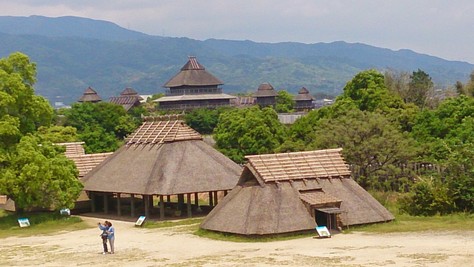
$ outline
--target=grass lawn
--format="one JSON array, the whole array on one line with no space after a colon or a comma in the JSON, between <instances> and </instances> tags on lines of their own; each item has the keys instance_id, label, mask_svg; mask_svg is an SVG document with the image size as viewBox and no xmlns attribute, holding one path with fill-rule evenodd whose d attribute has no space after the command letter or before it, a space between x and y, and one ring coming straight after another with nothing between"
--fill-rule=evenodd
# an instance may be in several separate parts
<instances>
[{"instance_id":1,"label":"grass lawn","mask_svg":"<svg viewBox=\"0 0 474 267\"><path fill-rule=\"evenodd\" d=\"M57 212L42 212L26 213L20 216L15 213L7 212L3 210L0 210L0 238L3 238L13 236L26 236L42 234L53 234L60 231L73 231L88 228L87 224L82 221L81 218L74 216L65 216L61 215ZM19 228L18 218L28 218L30 223L30 227Z\"/></svg>"}]
</instances>

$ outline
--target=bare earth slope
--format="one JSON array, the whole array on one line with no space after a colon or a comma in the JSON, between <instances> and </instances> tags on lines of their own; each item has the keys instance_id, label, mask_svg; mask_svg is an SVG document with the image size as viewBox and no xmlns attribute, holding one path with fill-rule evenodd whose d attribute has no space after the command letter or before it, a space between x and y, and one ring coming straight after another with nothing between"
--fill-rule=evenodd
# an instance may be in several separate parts
<instances>
[{"instance_id":1,"label":"bare earth slope","mask_svg":"<svg viewBox=\"0 0 474 267\"><path fill-rule=\"evenodd\" d=\"M240 243L212 240L195 236L181 227L158 229L135 228L133 223L116 221L113 222L116 229L116 253L112 255L101 255L101 247L100 232L95 225L100 219L84 217L82 218L91 225L90 229L68 232L62 232L51 236L11 237L0 239L0 266L163 266L346 266L474 266L474 232L449 231L441 232L408 233L386 234L367 234L361 233L339 234L327 239L302 238L293 240L272 242Z\"/></svg>"}]
</instances>

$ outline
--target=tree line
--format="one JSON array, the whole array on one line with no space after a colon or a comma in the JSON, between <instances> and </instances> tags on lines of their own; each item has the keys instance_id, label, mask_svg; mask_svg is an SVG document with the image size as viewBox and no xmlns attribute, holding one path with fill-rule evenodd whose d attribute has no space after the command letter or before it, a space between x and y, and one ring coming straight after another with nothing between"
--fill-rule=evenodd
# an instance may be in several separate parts
<instances>
[{"instance_id":1,"label":"tree line","mask_svg":"<svg viewBox=\"0 0 474 267\"><path fill-rule=\"evenodd\" d=\"M355 75L345 86L343 92L332 105L312 111L289 126L280 124L276 111L291 111L293 102L287 94L279 93L276 107L222 108L213 110L201 109L193 110L185 115L186 123L203 134L212 134L220 151L236 162L243 163L245 155L267 153L299 151L342 147L346 162L358 170L357 182L367 189L403 192L407 196L399 201L404 212L416 215L427 215L474 211L474 106L474 73L465 84L459 82L454 85L453 90L444 91L444 97L439 96L429 75L420 69L411 73L384 72L366 70ZM123 139L141 124L141 116L156 113L151 103L128 112L121 107L110 103L76 103L69 109L54 111L45 99L34 94L36 67L24 54L15 53L0 61L0 194L4 194L13 199L20 210L34 207L57 208L71 207L82 188L75 165L63 155L64 148L52 144L61 142L84 141L87 153L114 151L123 144ZM408 170L403 167L414 163L436 164L440 168L435 171L427 169L421 173Z\"/></svg>"}]
</instances>

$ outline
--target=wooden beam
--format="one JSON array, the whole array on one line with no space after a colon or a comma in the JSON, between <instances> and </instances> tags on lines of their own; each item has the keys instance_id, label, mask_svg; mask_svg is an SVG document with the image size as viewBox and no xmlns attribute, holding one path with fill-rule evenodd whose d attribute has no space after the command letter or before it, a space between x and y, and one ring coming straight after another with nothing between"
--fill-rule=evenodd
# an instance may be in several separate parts
<instances>
[{"instance_id":1,"label":"wooden beam","mask_svg":"<svg viewBox=\"0 0 474 267\"><path fill-rule=\"evenodd\" d=\"M160 195L160 219L163 220L164 220L165 216L165 210L164 199L163 195Z\"/></svg>"},{"instance_id":2,"label":"wooden beam","mask_svg":"<svg viewBox=\"0 0 474 267\"><path fill-rule=\"evenodd\" d=\"M134 194L131 194L131 217L135 217L135 198Z\"/></svg>"},{"instance_id":3,"label":"wooden beam","mask_svg":"<svg viewBox=\"0 0 474 267\"><path fill-rule=\"evenodd\" d=\"M188 218L191 218L192 216L191 201L191 195L189 192L187 195L187 214Z\"/></svg>"},{"instance_id":4,"label":"wooden beam","mask_svg":"<svg viewBox=\"0 0 474 267\"><path fill-rule=\"evenodd\" d=\"M218 203L218 191L214 191L214 205L215 207Z\"/></svg>"},{"instance_id":5,"label":"wooden beam","mask_svg":"<svg viewBox=\"0 0 474 267\"><path fill-rule=\"evenodd\" d=\"M213 207L213 195L212 191L209 191L209 206L212 207Z\"/></svg>"},{"instance_id":6,"label":"wooden beam","mask_svg":"<svg viewBox=\"0 0 474 267\"><path fill-rule=\"evenodd\" d=\"M145 212L145 216L148 218L150 218L150 212L149 201L149 197L147 195L143 195L144 205Z\"/></svg>"},{"instance_id":7,"label":"wooden beam","mask_svg":"<svg viewBox=\"0 0 474 267\"><path fill-rule=\"evenodd\" d=\"M117 215L120 216L122 215L121 210L121 194L119 193L117 193Z\"/></svg>"}]
</instances>

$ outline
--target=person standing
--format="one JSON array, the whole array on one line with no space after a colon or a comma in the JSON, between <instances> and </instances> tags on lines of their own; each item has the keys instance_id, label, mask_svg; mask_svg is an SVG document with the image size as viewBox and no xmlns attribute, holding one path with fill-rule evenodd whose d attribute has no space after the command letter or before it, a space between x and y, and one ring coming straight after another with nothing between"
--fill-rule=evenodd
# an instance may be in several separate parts
<instances>
[{"instance_id":1,"label":"person standing","mask_svg":"<svg viewBox=\"0 0 474 267\"><path fill-rule=\"evenodd\" d=\"M115 235L115 231L114 227L113 227L111 222L107 221L107 225L108 227L107 231L106 231L108 235L107 236L108 241L109 239L110 247L110 253L113 254L114 254L114 245Z\"/></svg>"},{"instance_id":2,"label":"person standing","mask_svg":"<svg viewBox=\"0 0 474 267\"><path fill-rule=\"evenodd\" d=\"M107 245L108 235L107 231L109 227L108 226L109 221L105 221L104 224L101 224L99 221L98 226L101 231L102 229L102 233L100 235L101 239L102 237L103 249L103 253L101 254L105 254L108 253L108 247Z\"/></svg>"}]
</instances>

